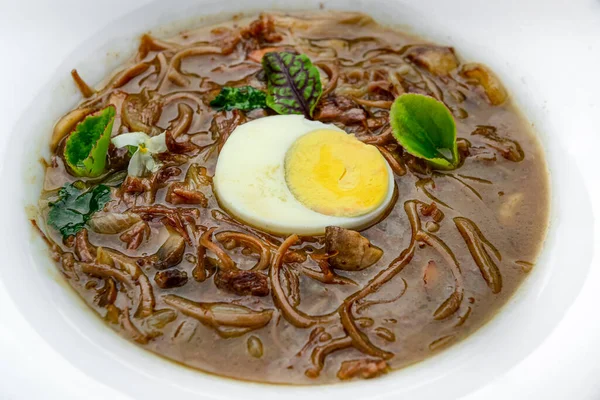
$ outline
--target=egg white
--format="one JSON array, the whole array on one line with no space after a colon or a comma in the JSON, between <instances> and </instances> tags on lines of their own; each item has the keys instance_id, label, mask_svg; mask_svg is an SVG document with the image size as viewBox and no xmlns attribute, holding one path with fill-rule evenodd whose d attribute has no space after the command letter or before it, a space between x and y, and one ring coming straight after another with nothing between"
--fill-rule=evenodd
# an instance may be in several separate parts
<instances>
[{"instance_id":1,"label":"egg white","mask_svg":"<svg viewBox=\"0 0 600 400\"><path fill-rule=\"evenodd\" d=\"M374 223L386 210L393 197L394 187L394 175L387 163L389 182L386 198L379 207L367 214L355 217L340 217L330 216L316 212L306 207L295 198L286 184L284 165L286 152L298 138L312 131L320 129L332 129L344 132L336 126L308 120L300 115L279 115L258 119L239 126L232 133L220 152L213 181L216 194L221 206L238 219L263 230L278 234L323 235L327 226L337 226L352 229L362 229Z\"/></svg>"}]
</instances>

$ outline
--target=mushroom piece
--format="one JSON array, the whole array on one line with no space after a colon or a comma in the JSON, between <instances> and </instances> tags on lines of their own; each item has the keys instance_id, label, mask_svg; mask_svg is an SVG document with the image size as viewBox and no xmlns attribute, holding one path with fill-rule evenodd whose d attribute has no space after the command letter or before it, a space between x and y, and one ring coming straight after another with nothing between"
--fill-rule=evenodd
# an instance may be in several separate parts
<instances>
[{"instance_id":1,"label":"mushroom piece","mask_svg":"<svg viewBox=\"0 0 600 400\"><path fill-rule=\"evenodd\" d=\"M424 68L434 75L443 76L449 75L449 73L457 68L459 64L452 47L434 46L417 46L412 48L407 58L419 66Z\"/></svg>"},{"instance_id":2,"label":"mushroom piece","mask_svg":"<svg viewBox=\"0 0 600 400\"><path fill-rule=\"evenodd\" d=\"M355 271L364 269L372 265L380 259L384 252L377 247L372 245L370 241L355 231L333 226L326 227L325 239L326 249L330 256L329 260L330 264L333 268L350 271Z\"/></svg>"},{"instance_id":3,"label":"mushroom piece","mask_svg":"<svg viewBox=\"0 0 600 400\"><path fill-rule=\"evenodd\" d=\"M184 254L186 243L185 245L185 240L181 235L174 231L169 229L169 236L164 243L163 243L155 254L146 257L138 260L138 264L143 265L150 265L159 270L163 270L177 265L182 261Z\"/></svg>"},{"instance_id":4,"label":"mushroom piece","mask_svg":"<svg viewBox=\"0 0 600 400\"><path fill-rule=\"evenodd\" d=\"M478 84L482 86L491 105L500 105L507 99L507 93L497 77L488 69L482 65L473 63L464 65L460 73L464 77L473 83Z\"/></svg>"},{"instance_id":5,"label":"mushroom piece","mask_svg":"<svg viewBox=\"0 0 600 400\"><path fill-rule=\"evenodd\" d=\"M214 281L216 286L220 289L242 296L248 295L257 296L266 296L269 294L268 279L265 275L259 272L234 269L220 269L215 275Z\"/></svg>"},{"instance_id":6,"label":"mushroom piece","mask_svg":"<svg viewBox=\"0 0 600 400\"><path fill-rule=\"evenodd\" d=\"M186 271L175 269L167 269L167 270L156 272L154 279L156 283L160 288L165 289L183 286L187 283L188 279Z\"/></svg>"}]
</instances>

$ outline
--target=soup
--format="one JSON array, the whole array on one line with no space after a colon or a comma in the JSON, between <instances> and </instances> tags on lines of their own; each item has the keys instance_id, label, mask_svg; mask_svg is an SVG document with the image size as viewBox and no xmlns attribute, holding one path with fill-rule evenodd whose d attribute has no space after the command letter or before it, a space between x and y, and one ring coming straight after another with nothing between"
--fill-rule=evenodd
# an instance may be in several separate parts
<instances>
[{"instance_id":1,"label":"soup","mask_svg":"<svg viewBox=\"0 0 600 400\"><path fill-rule=\"evenodd\" d=\"M73 77L85 99L58 121L50 140L53 156L47 163L38 221L33 221L48 244L58 269L84 300L113 330L152 352L199 370L238 379L272 383L311 384L375 377L420 361L463 339L485 323L504 305L533 267L545 235L549 203L546 165L541 147L496 77L484 65L461 62L453 48L436 45L377 23L361 13L273 13L185 32L167 40L143 35L136 56L94 90L73 70Z\"/></svg>"}]
</instances>

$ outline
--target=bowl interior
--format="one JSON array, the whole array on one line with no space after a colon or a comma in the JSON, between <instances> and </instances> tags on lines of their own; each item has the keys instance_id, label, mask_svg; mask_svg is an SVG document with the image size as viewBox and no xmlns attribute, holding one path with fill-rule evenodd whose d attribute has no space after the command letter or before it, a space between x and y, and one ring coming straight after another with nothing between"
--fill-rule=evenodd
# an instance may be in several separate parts
<instances>
[{"instance_id":1,"label":"bowl interior","mask_svg":"<svg viewBox=\"0 0 600 400\"><path fill-rule=\"evenodd\" d=\"M545 245L536 267L511 300L493 320L467 339L436 356L373 382L359 382L313 387L288 387L238 382L197 372L165 360L131 344L114 333L73 292L53 265L41 240L35 235L27 221L39 195L43 174L39 159L48 155L47 146L54 121L80 99L68 72L75 67L93 82L101 79L134 52L139 34L149 31L158 36L168 36L186 28L226 19L233 13L277 9L318 9L322 2L310 0L297 1L243 0L235 3L216 1L177 0L166 2L157 1L117 20L89 37L61 65L50 82L43 88L15 127L4 161L2 181L9 184L13 193L2 212L11 229L4 233L3 245L14 257L15 268L0 268L0 280L32 327L65 358L89 375L133 396L153 398L168 395L186 398L231 396L249 399L278 399L283 391L290 398L334 394L371 397L375 383L380 398L396 398L401 394L421 398L432 398L442 392L449 398L460 396L481 386L506 371L533 351L551 332L575 298L585 278L591 261L592 235L591 204L576 163L569 152L561 151L568 146L558 129L564 122L560 113L552 113L541 99L560 106L557 95L544 88L552 77L539 74L540 65L526 55L528 46L518 45L523 39L551 49L551 44L502 32L518 23L510 13L499 14L492 20L485 18L487 9L476 0L466 0L462 11L442 1L427 0L418 3L407 0L389 1L324 1L325 8L364 11L384 24L400 26L435 41L455 46L462 58L478 60L488 65L499 75L526 116L535 126L546 153L551 175L551 224Z\"/></svg>"}]
</instances>

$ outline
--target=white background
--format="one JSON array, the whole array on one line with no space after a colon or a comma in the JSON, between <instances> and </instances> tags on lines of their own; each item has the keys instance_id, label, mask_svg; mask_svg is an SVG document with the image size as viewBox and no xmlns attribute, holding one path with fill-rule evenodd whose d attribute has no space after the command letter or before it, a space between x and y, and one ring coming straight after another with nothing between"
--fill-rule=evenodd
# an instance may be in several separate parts
<instances>
[{"instance_id":1,"label":"white background","mask_svg":"<svg viewBox=\"0 0 600 400\"><path fill-rule=\"evenodd\" d=\"M150 0L116 0L86 1L82 0L26 1L0 0L0 149L4 150L8 134L24 109L62 61L78 44L117 16L138 8ZM497 377L492 384L465 399L600 399L600 269L600 239L600 224L596 224L594 261L588 278L577 300L557 329L535 352L505 375ZM108 387L87 377L68 363L35 333L18 313L0 282L0 399L126 399ZM537 31L542 17L555 19L555 31L548 34L570 41L576 49L578 39L590 34L590 24L600 24L600 0L547 1L543 10L527 7L527 1L506 1L506 7L514 7L515 17L523 20L521 35ZM589 96L585 108L573 112L573 128L577 129L577 112L600 114L600 88L598 76L572 81L567 78L578 74L578 60L573 56L568 70L557 71L556 85L563 90L568 86L573 96ZM594 207L598 211L600 202L600 186L598 154L600 150L600 124L595 132L588 135L589 141L582 144L578 165L584 172ZM571 9L587 7L590 13L573 25ZM600 54L600 36L594 45L579 49ZM19 268L19 265L7 265L0 262L0 268ZM600 76L600 62L595 69ZM569 31L561 32L567 26Z\"/></svg>"}]
</instances>

